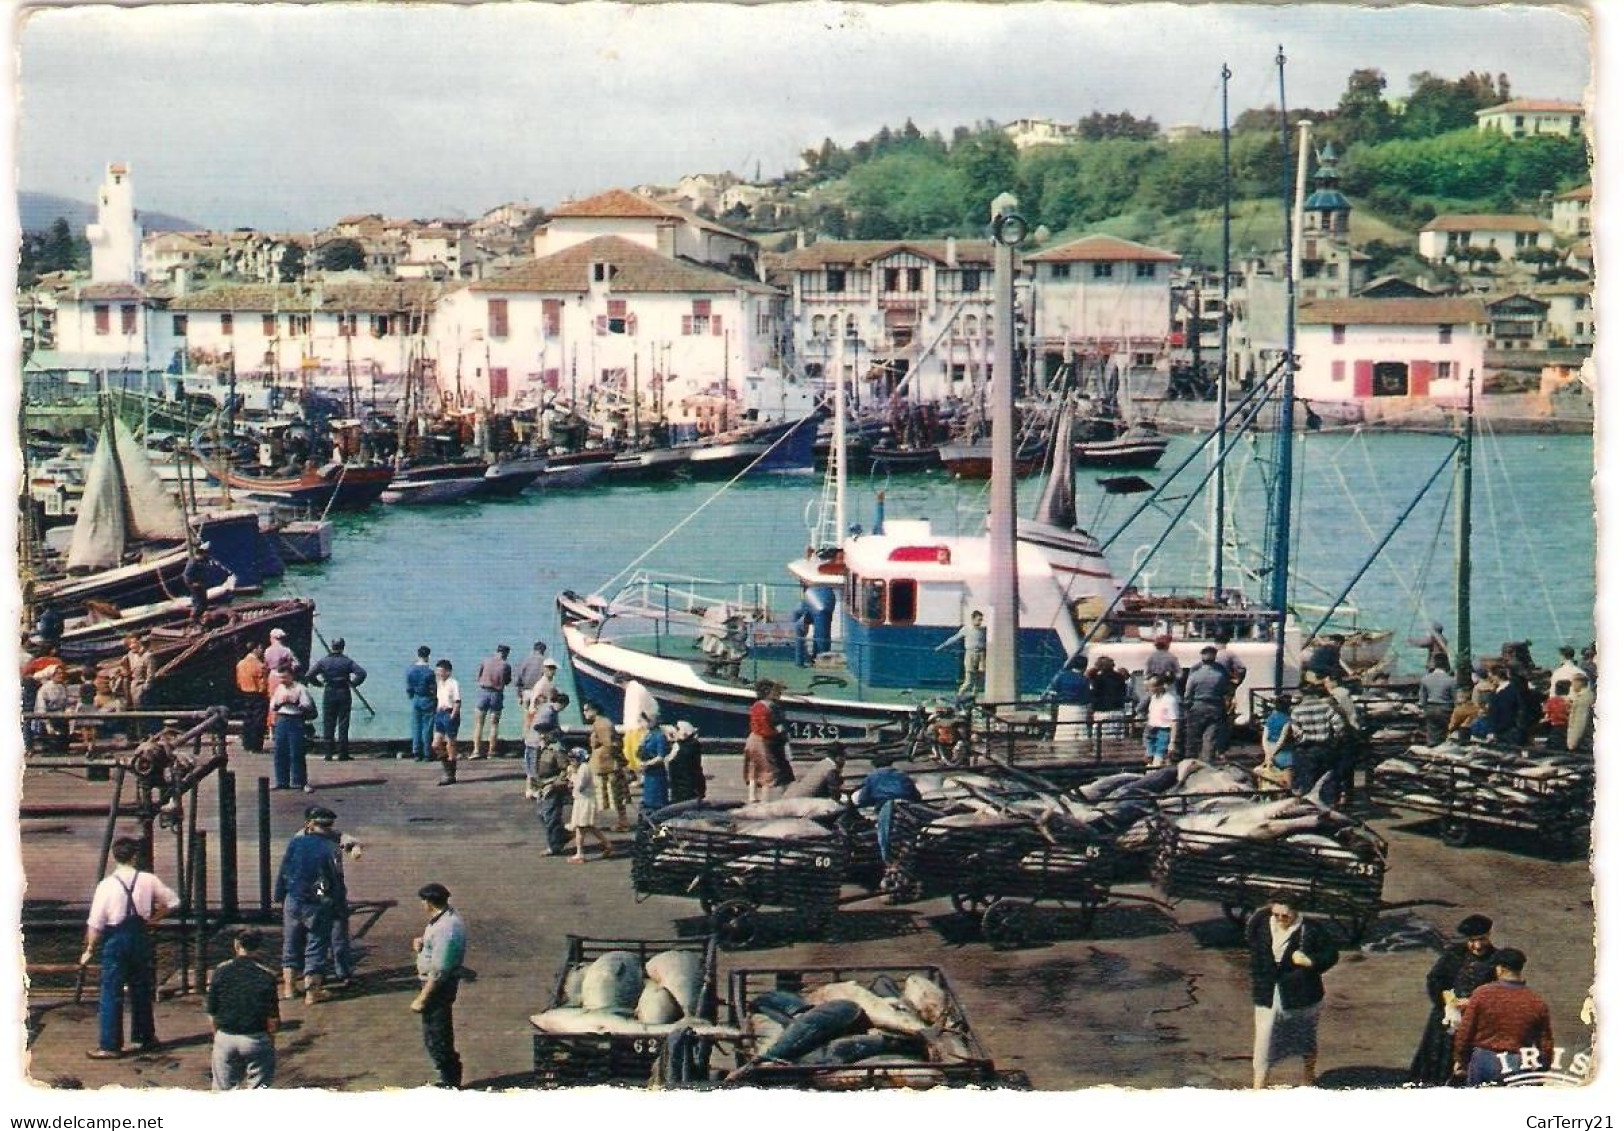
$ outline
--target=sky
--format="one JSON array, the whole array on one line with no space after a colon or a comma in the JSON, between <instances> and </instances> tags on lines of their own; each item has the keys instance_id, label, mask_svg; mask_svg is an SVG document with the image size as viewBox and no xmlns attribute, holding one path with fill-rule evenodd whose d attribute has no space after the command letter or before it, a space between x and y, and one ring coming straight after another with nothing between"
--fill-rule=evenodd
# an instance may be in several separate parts
<instances>
[{"instance_id":1,"label":"sky","mask_svg":"<svg viewBox=\"0 0 1624 1131\"><path fill-rule=\"evenodd\" d=\"M1231 66L1231 112L1276 103L1274 55L1284 45L1291 106L1333 107L1354 68L1377 66L1401 95L1412 73L1506 72L1517 95L1580 100L1590 79L1590 30L1576 8L1205 4L770 4L754 6L680 4L471 6L73 5L31 11L16 33L20 82L16 141L17 187L91 201L109 160L131 163L138 208L167 212L213 227L306 230L358 211L419 218L473 216L512 199L543 207L617 186L672 182L692 171L779 175L826 136L845 145L911 117L924 130L1032 115L1074 120L1098 109L1214 128L1220 124L1219 68Z\"/></svg>"}]
</instances>

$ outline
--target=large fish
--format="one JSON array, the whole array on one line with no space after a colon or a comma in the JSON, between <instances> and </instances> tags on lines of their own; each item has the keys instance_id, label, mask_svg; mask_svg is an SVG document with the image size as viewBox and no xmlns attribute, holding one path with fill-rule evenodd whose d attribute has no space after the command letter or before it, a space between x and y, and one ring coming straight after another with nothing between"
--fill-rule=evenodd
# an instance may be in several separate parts
<instances>
[{"instance_id":1,"label":"large fish","mask_svg":"<svg viewBox=\"0 0 1624 1131\"><path fill-rule=\"evenodd\" d=\"M560 1007L530 1017L531 1023L540 1031L555 1035L583 1035L594 1034L632 1036L663 1035L669 1032L673 1025L648 1023L619 1013L605 1010L587 1010L571 1007Z\"/></svg>"},{"instance_id":2,"label":"large fish","mask_svg":"<svg viewBox=\"0 0 1624 1131\"><path fill-rule=\"evenodd\" d=\"M694 1017L699 1011L704 978L702 954L693 950L668 950L655 955L648 960L644 970L649 978L669 992L685 1016Z\"/></svg>"},{"instance_id":3,"label":"large fish","mask_svg":"<svg viewBox=\"0 0 1624 1131\"><path fill-rule=\"evenodd\" d=\"M609 1010L629 1014L634 1010L643 990L644 976L642 965L636 955L625 951L611 951L601 956L592 963L583 976L581 992L581 1007L586 1011Z\"/></svg>"},{"instance_id":4,"label":"large fish","mask_svg":"<svg viewBox=\"0 0 1624 1131\"><path fill-rule=\"evenodd\" d=\"M815 820L823 820L837 816L846 810L846 806L841 801L825 798L781 798L774 800L748 804L732 813L735 818L742 821L765 821L783 818L799 818Z\"/></svg>"},{"instance_id":5,"label":"large fish","mask_svg":"<svg viewBox=\"0 0 1624 1131\"><path fill-rule=\"evenodd\" d=\"M1083 787L1077 791L1080 797L1086 801L1097 802L1109 796L1113 790L1131 783L1141 782L1144 775L1136 773L1123 773L1108 776L1097 780Z\"/></svg>"},{"instance_id":6,"label":"large fish","mask_svg":"<svg viewBox=\"0 0 1624 1131\"><path fill-rule=\"evenodd\" d=\"M583 984L588 964L578 963L571 967L565 978L563 994L565 1005L578 1007L581 1002Z\"/></svg>"},{"instance_id":7,"label":"large fish","mask_svg":"<svg viewBox=\"0 0 1624 1131\"><path fill-rule=\"evenodd\" d=\"M683 1018L684 1011L675 998L665 987L652 980L646 983L643 991L638 1000L634 1015L638 1021L657 1024L671 1024Z\"/></svg>"},{"instance_id":8,"label":"large fish","mask_svg":"<svg viewBox=\"0 0 1624 1131\"><path fill-rule=\"evenodd\" d=\"M742 807L744 803L740 801L722 801L706 799L693 799L672 804L659 809L648 816L650 820L657 824L674 818L699 814L711 816L724 817L731 811Z\"/></svg>"},{"instance_id":9,"label":"large fish","mask_svg":"<svg viewBox=\"0 0 1624 1131\"><path fill-rule=\"evenodd\" d=\"M734 830L741 835L784 840L797 840L827 838L831 835L830 830L814 821L802 818L780 818L766 821L739 822Z\"/></svg>"},{"instance_id":10,"label":"large fish","mask_svg":"<svg viewBox=\"0 0 1624 1131\"><path fill-rule=\"evenodd\" d=\"M784 1062L793 1062L862 1026L865 1013L860 1006L850 1000L830 1000L818 1004L793 1020L772 1043L761 1052L757 1059Z\"/></svg>"},{"instance_id":11,"label":"large fish","mask_svg":"<svg viewBox=\"0 0 1624 1131\"><path fill-rule=\"evenodd\" d=\"M758 1013L774 1018L780 1026L788 1025L795 1017L812 1007L798 995L786 990L772 990L759 995L749 1003L749 1008L752 1013Z\"/></svg>"},{"instance_id":12,"label":"large fish","mask_svg":"<svg viewBox=\"0 0 1624 1131\"><path fill-rule=\"evenodd\" d=\"M938 1025L944 1021L949 1005L945 991L937 983L922 975L915 973L906 976L901 997L928 1025Z\"/></svg>"},{"instance_id":13,"label":"large fish","mask_svg":"<svg viewBox=\"0 0 1624 1131\"><path fill-rule=\"evenodd\" d=\"M890 1032L912 1035L922 1035L929 1026L900 1000L881 997L858 983L848 981L831 983L817 987L806 994L807 1000L818 1004L840 1002L854 1003L867 1019L870 1026Z\"/></svg>"}]
</instances>

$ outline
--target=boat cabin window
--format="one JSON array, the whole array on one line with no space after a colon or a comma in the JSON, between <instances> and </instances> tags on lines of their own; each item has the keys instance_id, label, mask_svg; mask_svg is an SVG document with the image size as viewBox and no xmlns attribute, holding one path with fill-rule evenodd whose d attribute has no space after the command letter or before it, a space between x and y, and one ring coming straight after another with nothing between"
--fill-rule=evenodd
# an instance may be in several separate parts
<instances>
[{"instance_id":1,"label":"boat cabin window","mask_svg":"<svg viewBox=\"0 0 1624 1131\"><path fill-rule=\"evenodd\" d=\"M856 592L858 599L854 605L855 612L860 623L871 625L884 624L886 609L886 581L878 579L856 581Z\"/></svg>"},{"instance_id":2,"label":"boat cabin window","mask_svg":"<svg viewBox=\"0 0 1624 1131\"><path fill-rule=\"evenodd\" d=\"M911 624L916 620L917 600L917 583L909 578L889 581L889 614L887 619L889 624Z\"/></svg>"}]
</instances>

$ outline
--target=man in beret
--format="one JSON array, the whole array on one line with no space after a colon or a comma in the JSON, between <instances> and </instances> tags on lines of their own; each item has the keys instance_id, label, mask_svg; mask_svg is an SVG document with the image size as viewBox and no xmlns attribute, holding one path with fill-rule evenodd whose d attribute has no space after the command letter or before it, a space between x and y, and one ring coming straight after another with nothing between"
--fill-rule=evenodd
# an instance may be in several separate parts
<instances>
[{"instance_id":1,"label":"man in beret","mask_svg":"<svg viewBox=\"0 0 1624 1131\"><path fill-rule=\"evenodd\" d=\"M308 682L323 689L322 706L323 735L326 761L351 761L349 736L352 708L352 689L359 688L368 677L365 669L345 653L346 641L338 636L329 644L329 654L314 664L308 674Z\"/></svg>"},{"instance_id":2,"label":"man in beret","mask_svg":"<svg viewBox=\"0 0 1624 1131\"><path fill-rule=\"evenodd\" d=\"M1457 929L1461 940L1446 947L1427 975L1426 987L1432 1006L1420 1044L1411 1064L1410 1081L1417 1086L1434 1087L1449 1084L1451 1080L1453 1032L1459 1024L1462 1005L1478 988L1496 980L1492 962L1495 946L1491 938L1493 923L1488 917L1476 913L1461 920Z\"/></svg>"},{"instance_id":3,"label":"man in beret","mask_svg":"<svg viewBox=\"0 0 1624 1131\"><path fill-rule=\"evenodd\" d=\"M1453 1040L1454 1075L1464 1077L1468 1087L1501 1083L1502 1078L1519 1070L1533 1071L1553 1065L1554 1041L1549 1006L1525 984L1523 973L1527 957L1520 950L1505 948L1496 951L1490 960L1495 969L1495 981L1476 990L1461 1010L1461 1020ZM1537 1064L1529 1063L1537 1056Z\"/></svg>"},{"instance_id":4,"label":"man in beret","mask_svg":"<svg viewBox=\"0 0 1624 1131\"><path fill-rule=\"evenodd\" d=\"M339 843L332 830L337 815L320 805L306 808L304 827L288 843L274 890L274 899L283 904L283 947L281 959L284 999L294 998L297 975L302 967L305 979L305 1003L311 1006L328 1000L331 994L323 988L335 915L340 906L347 907Z\"/></svg>"},{"instance_id":5,"label":"man in beret","mask_svg":"<svg viewBox=\"0 0 1624 1131\"><path fill-rule=\"evenodd\" d=\"M1228 704L1232 688L1229 671L1216 662L1218 650L1213 644L1201 648L1200 663L1189 672L1185 682L1184 705L1186 755L1209 761L1227 749L1228 731Z\"/></svg>"},{"instance_id":6,"label":"man in beret","mask_svg":"<svg viewBox=\"0 0 1624 1131\"><path fill-rule=\"evenodd\" d=\"M423 934L412 941L421 989L410 1005L412 1011L421 1015L425 1047L438 1074L431 1086L454 1089L462 1087L463 1064L455 1049L453 1010L466 952L466 929L458 913L449 905L449 890L440 883L427 883L417 893L428 921Z\"/></svg>"}]
</instances>

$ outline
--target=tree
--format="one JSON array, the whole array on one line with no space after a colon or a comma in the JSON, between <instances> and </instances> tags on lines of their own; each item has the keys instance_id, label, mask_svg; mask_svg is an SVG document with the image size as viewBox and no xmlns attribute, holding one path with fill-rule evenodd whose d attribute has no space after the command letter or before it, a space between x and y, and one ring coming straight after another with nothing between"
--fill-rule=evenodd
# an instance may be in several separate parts
<instances>
[{"instance_id":1,"label":"tree","mask_svg":"<svg viewBox=\"0 0 1624 1131\"><path fill-rule=\"evenodd\" d=\"M1427 71L1410 76L1411 92L1399 124L1402 135L1409 137L1429 137L1461 129L1476 127L1476 112L1500 102L1495 80L1487 72L1479 74L1471 72L1452 82Z\"/></svg>"},{"instance_id":2,"label":"tree","mask_svg":"<svg viewBox=\"0 0 1624 1131\"><path fill-rule=\"evenodd\" d=\"M79 242L75 238L66 218L59 216L53 223L44 239L41 250L40 271L44 273L55 271L65 271L77 269L81 263Z\"/></svg>"},{"instance_id":3,"label":"tree","mask_svg":"<svg viewBox=\"0 0 1624 1131\"><path fill-rule=\"evenodd\" d=\"M1151 140L1159 136L1160 127L1153 118L1138 118L1126 110L1111 114L1102 114L1096 111L1078 122L1079 135L1085 140L1094 141L1121 138L1140 140Z\"/></svg>"},{"instance_id":4,"label":"tree","mask_svg":"<svg viewBox=\"0 0 1624 1131\"><path fill-rule=\"evenodd\" d=\"M321 245L317 252L316 265L319 269L330 271L364 270L367 263L366 253L362 244L356 239L343 238L331 240Z\"/></svg>"},{"instance_id":5,"label":"tree","mask_svg":"<svg viewBox=\"0 0 1624 1131\"><path fill-rule=\"evenodd\" d=\"M289 244L284 250L279 260L277 270L280 281L296 281L304 276L306 269L306 252L299 244Z\"/></svg>"},{"instance_id":6,"label":"tree","mask_svg":"<svg viewBox=\"0 0 1624 1131\"><path fill-rule=\"evenodd\" d=\"M1354 141L1379 142L1392 137L1395 129L1394 116L1383 95L1388 83L1380 71L1373 68L1357 69L1350 74L1345 92L1339 101L1335 118L1336 128L1344 147Z\"/></svg>"},{"instance_id":7,"label":"tree","mask_svg":"<svg viewBox=\"0 0 1624 1131\"><path fill-rule=\"evenodd\" d=\"M962 177L965 194L963 213L967 222L984 224L988 221L987 206L999 194L1013 189L1017 182L1016 176L1018 152L1012 140L1000 129L981 131L971 135L951 150L948 156L948 165Z\"/></svg>"}]
</instances>

